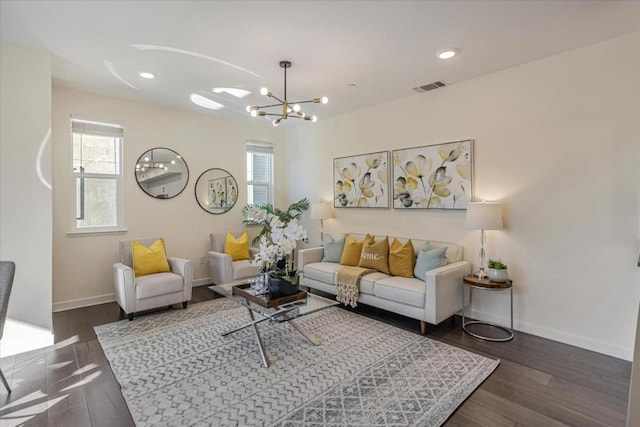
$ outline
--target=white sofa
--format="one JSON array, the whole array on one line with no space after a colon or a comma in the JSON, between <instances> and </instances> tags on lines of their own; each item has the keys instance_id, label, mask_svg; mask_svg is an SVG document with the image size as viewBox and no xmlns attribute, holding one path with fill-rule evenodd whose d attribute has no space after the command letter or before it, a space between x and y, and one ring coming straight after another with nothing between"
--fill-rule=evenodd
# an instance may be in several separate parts
<instances>
[{"instance_id":1,"label":"white sofa","mask_svg":"<svg viewBox=\"0 0 640 427\"><path fill-rule=\"evenodd\" d=\"M449 318L461 309L461 290L463 277L471 272L471 263L462 259L462 246L453 243L429 240L433 248L446 246L447 265L427 271L424 278L409 278L394 276L379 272L370 273L361 278L358 302L420 320L422 334L426 334L426 323L437 324ZM323 261L323 247L299 250L298 267L302 272L301 284L309 288L326 292L335 295L337 271L342 267L339 263ZM427 240L411 239L417 252ZM365 235L349 233L359 241ZM403 243L409 239L397 237ZM394 237L390 236L389 243L393 242ZM384 238L376 235L376 240Z\"/></svg>"}]
</instances>

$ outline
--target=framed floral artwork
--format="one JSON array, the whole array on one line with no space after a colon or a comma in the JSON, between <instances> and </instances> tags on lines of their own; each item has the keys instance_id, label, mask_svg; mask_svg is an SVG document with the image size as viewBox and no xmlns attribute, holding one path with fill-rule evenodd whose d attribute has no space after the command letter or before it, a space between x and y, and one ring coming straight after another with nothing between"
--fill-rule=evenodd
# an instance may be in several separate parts
<instances>
[{"instance_id":1,"label":"framed floral artwork","mask_svg":"<svg viewBox=\"0 0 640 427\"><path fill-rule=\"evenodd\" d=\"M382 151L373 153L333 159L334 179L334 207L339 208L389 208L390 201L388 180L389 176L389 151Z\"/></svg>"},{"instance_id":2,"label":"framed floral artwork","mask_svg":"<svg viewBox=\"0 0 640 427\"><path fill-rule=\"evenodd\" d=\"M393 165L393 207L399 209L466 209L468 203L472 200L473 188L473 139L455 142L396 150L392 151Z\"/></svg>"}]
</instances>

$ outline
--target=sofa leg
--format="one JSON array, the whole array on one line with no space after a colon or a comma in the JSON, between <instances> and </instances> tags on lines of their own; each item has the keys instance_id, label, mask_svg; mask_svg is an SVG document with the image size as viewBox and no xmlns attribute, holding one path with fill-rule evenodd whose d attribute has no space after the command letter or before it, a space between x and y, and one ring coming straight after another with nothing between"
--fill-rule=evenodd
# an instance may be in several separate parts
<instances>
[{"instance_id":1,"label":"sofa leg","mask_svg":"<svg viewBox=\"0 0 640 427\"><path fill-rule=\"evenodd\" d=\"M134 313L129 313L128 316L128 320L131 321L132 321L134 317Z\"/></svg>"},{"instance_id":2,"label":"sofa leg","mask_svg":"<svg viewBox=\"0 0 640 427\"><path fill-rule=\"evenodd\" d=\"M183 305L183 309L186 309L188 306L188 301L185 301L181 304Z\"/></svg>"},{"instance_id":3,"label":"sofa leg","mask_svg":"<svg viewBox=\"0 0 640 427\"><path fill-rule=\"evenodd\" d=\"M424 321L420 321L420 325L421 335L426 335L427 329L427 323Z\"/></svg>"}]
</instances>

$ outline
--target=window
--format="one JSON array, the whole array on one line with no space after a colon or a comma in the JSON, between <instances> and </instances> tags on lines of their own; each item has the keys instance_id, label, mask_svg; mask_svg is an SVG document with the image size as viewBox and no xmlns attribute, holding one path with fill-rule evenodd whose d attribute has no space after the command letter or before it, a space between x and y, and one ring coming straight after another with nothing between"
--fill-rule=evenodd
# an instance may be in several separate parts
<instances>
[{"instance_id":1,"label":"window","mask_svg":"<svg viewBox=\"0 0 640 427\"><path fill-rule=\"evenodd\" d=\"M75 199L75 206L72 227L72 232L99 232L120 231L124 229L123 225L122 156L123 128L117 125L83 120L72 118L71 122L74 189Z\"/></svg>"},{"instance_id":2,"label":"window","mask_svg":"<svg viewBox=\"0 0 640 427\"><path fill-rule=\"evenodd\" d=\"M247 202L250 204L263 204L272 203L273 199L273 146L268 144L252 142L248 142L247 146Z\"/></svg>"}]
</instances>

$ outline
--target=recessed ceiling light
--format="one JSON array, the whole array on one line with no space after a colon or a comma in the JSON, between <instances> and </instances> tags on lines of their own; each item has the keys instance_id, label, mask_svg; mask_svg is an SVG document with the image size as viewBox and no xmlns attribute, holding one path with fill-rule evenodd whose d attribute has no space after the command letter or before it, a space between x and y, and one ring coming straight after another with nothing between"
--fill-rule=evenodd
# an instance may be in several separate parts
<instances>
[{"instance_id":1,"label":"recessed ceiling light","mask_svg":"<svg viewBox=\"0 0 640 427\"><path fill-rule=\"evenodd\" d=\"M204 108L215 110L223 109L224 105L216 102L210 99L200 95L192 93L190 96L190 100L195 104Z\"/></svg>"},{"instance_id":2,"label":"recessed ceiling light","mask_svg":"<svg viewBox=\"0 0 640 427\"><path fill-rule=\"evenodd\" d=\"M140 72L139 74L142 78L149 79L153 79L155 76L153 74L146 72Z\"/></svg>"},{"instance_id":3,"label":"recessed ceiling light","mask_svg":"<svg viewBox=\"0 0 640 427\"><path fill-rule=\"evenodd\" d=\"M437 54L438 58L443 59L449 59L454 57L458 52L458 50L453 48L447 48L449 49L444 49L437 52Z\"/></svg>"},{"instance_id":4,"label":"recessed ceiling light","mask_svg":"<svg viewBox=\"0 0 640 427\"><path fill-rule=\"evenodd\" d=\"M250 94L251 92L243 89L233 88L215 88L214 87L213 92L218 94L221 93L227 93L235 97L239 98L243 98Z\"/></svg>"}]
</instances>

